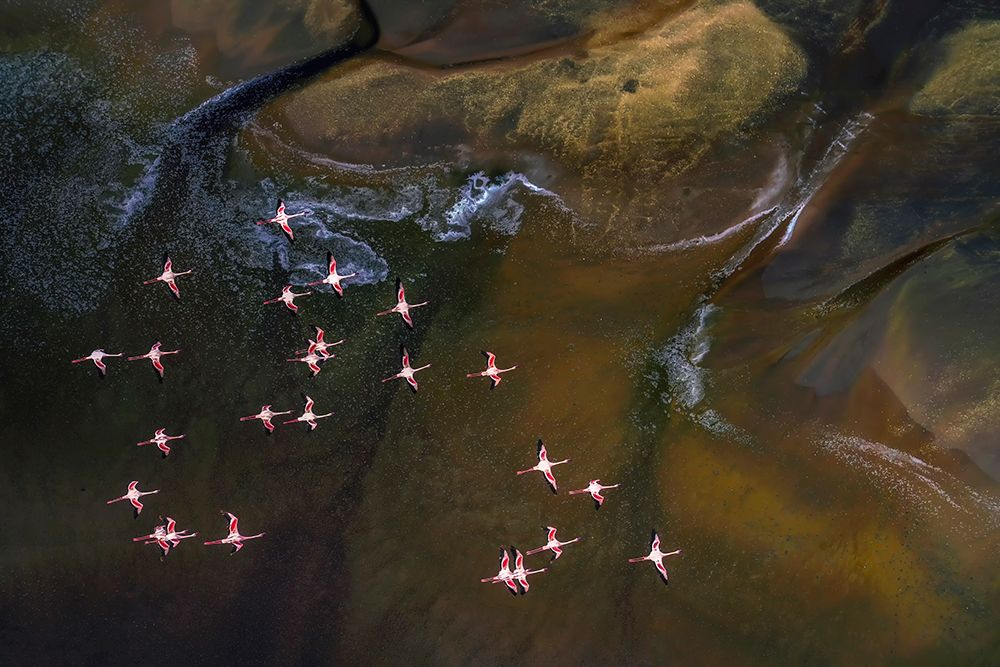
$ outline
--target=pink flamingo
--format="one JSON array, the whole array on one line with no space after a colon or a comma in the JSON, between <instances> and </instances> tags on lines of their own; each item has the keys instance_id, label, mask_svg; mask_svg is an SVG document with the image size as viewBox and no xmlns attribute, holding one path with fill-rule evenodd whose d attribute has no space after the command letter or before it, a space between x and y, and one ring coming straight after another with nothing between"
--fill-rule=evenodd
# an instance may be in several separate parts
<instances>
[{"instance_id":1,"label":"pink flamingo","mask_svg":"<svg viewBox=\"0 0 1000 667\"><path fill-rule=\"evenodd\" d=\"M309 291L302 293L294 293L292 290L292 286L290 283L283 288L281 296L262 302L266 305L280 302L285 304L287 308L295 314L298 314L298 306L295 305L294 300L299 297L309 295L313 292Z\"/></svg>"},{"instance_id":2,"label":"pink flamingo","mask_svg":"<svg viewBox=\"0 0 1000 667\"><path fill-rule=\"evenodd\" d=\"M182 539L195 537L198 533L191 533L188 530L176 531L176 521L172 518L167 516L165 525L157 526L152 534L143 537L133 538L133 541L144 541L145 544L151 544L156 543L161 549L164 557L168 554L171 548L176 548Z\"/></svg>"},{"instance_id":3,"label":"pink flamingo","mask_svg":"<svg viewBox=\"0 0 1000 667\"><path fill-rule=\"evenodd\" d=\"M538 463L534 466L528 469L517 471L517 475L525 474L534 471L542 472L545 478L550 486L553 493L557 493L557 483L551 469L553 466L563 464L571 460L568 459L552 462L548 460L546 447L544 446L543 442L540 438L537 442L537 449Z\"/></svg>"},{"instance_id":4,"label":"pink flamingo","mask_svg":"<svg viewBox=\"0 0 1000 667\"><path fill-rule=\"evenodd\" d=\"M547 533L547 543L541 547L527 551L526 554L531 555L547 550L553 553L552 561L558 559L562 554L562 547L579 541L582 538L578 537L568 541L564 542L559 541L556 536L557 530L555 527L546 527Z\"/></svg>"},{"instance_id":5,"label":"pink flamingo","mask_svg":"<svg viewBox=\"0 0 1000 667\"><path fill-rule=\"evenodd\" d=\"M498 573L495 576L481 579L481 583L504 583L513 595L517 595L519 591L517 585L514 580L512 572L509 567L510 561L509 555L505 548L501 545L500 550L500 561Z\"/></svg>"},{"instance_id":6,"label":"pink flamingo","mask_svg":"<svg viewBox=\"0 0 1000 667\"><path fill-rule=\"evenodd\" d=\"M96 349L87 356L78 359L72 360L73 365L87 361L92 361L99 371L100 375L102 376L106 375L107 368L102 359L106 357L119 357L123 356L123 353L111 354L107 353L102 349Z\"/></svg>"},{"instance_id":7,"label":"pink flamingo","mask_svg":"<svg viewBox=\"0 0 1000 667\"><path fill-rule=\"evenodd\" d=\"M138 442L136 446L143 446L153 444L155 444L159 450L163 452L164 458L169 455L171 448L167 443L171 440L181 439L185 437L185 435L170 436L165 433L165 428L161 428L156 430L152 439L144 441Z\"/></svg>"},{"instance_id":8,"label":"pink flamingo","mask_svg":"<svg viewBox=\"0 0 1000 667\"><path fill-rule=\"evenodd\" d=\"M135 516L139 515L145 505L138 499L142 496L158 493L158 490L143 492L138 490L138 481L131 481L128 485L126 494L120 497L109 500L106 504L111 504L125 500L128 500L135 509Z\"/></svg>"},{"instance_id":9,"label":"pink flamingo","mask_svg":"<svg viewBox=\"0 0 1000 667\"><path fill-rule=\"evenodd\" d=\"M263 532L252 536L245 536L240 534L238 530L238 518L230 512L222 512L229 518L229 531L228 536L220 540L208 541L204 542L205 545L232 544L233 548L231 555L242 549L245 541L258 538L266 535Z\"/></svg>"},{"instance_id":10,"label":"pink flamingo","mask_svg":"<svg viewBox=\"0 0 1000 667\"><path fill-rule=\"evenodd\" d=\"M327 284L331 285L341 299L344 295L344 290L341 283L344 279L354 277L358 274L354 272L350 274L343 275L337 274L337 264L332 252L328 252L327 256L328 262L328 275L321 280L307 283L308 286Z\"/></svg>"},{"instance_id":11,"label":"pink flamingo","mask_svg":"<svg viewBox=\"0 0 1000 667\"><path fill-rule=\"evenodd\" d=\"M179 288L176 283L176 278L184 275L191 274L193 270L178 272L172 271L172 262L169 256L165 256L163 271L159 276L153 279L143 282L143 285L148 285L157 282L163 282L168 286L175 297L179 300L181 295Z\"/></svg>"},{"instance_id":12,"label":"pink flamingo","mask_svg":"<svg viewBox=\"0 0 1000 667\"><path fill-rule=\"evenodd\" d=\"M526 570L524 566L524 557L516 547L509 547L515 556L515 567L512 571L512 576L520 586L522 590L522 594L526 594L530 587L528 580L529 575L545 572L548 568L543 568L536 570Z\"/></svg>"},{"instance_id":13,"label":"pink flamingo","mask_svg":"<svg viewBox=\"0 0 1000 667\"><path fill-rule=\"evenodd\" d=\"M275 427L272 423L272 418L279 415L291 414L292 410L276 412L271 410L271 404L261 406L261 410L258 414L242 417L241 416L240 421L260 420L269 433L274 431Z\"/></svg>"},{"instance_id":14,"label":"pink flamingo","mask_svg":"<svg viewBox=\"0 0 1000 667\"><path fill-rule=\"evenodd\" d=\"M406 300L404 286L398 277L396 281L397 299L397 304L391 309L376 313L376 316L382 316L394 313L399 313L409 328L413 329L414 325L409 311L414 308L420 307L429 304L427 301L415 304L409 304Z\"/></svg>"},{"instance_id":15,"label":"pink flamingo","mask_svg":"<svg viewBox=\"0 0 1000 667\"><path fill-rule=\"evenodd\" d=\"M487 365L485 370L480 372L466 374L468 378L484 377L488 377L492 380L491 389L495 388L501 381L500 373L511 371L517 368L516 364L510 368L500 369L496 367L496 357L492 352L484 351L481 353L487 357Z\"/></svg>"},{"instance_id":16,"label":"pink flamingo","mask_svg":"<svg viewBox=\"0 0 1000 667\"><path fill-rule=\"evenodd\" d=\"M430 367L431 364L416 368L411 368L409 354L405 346L401 346L402 368L400 372L390 377L383 379L382 383L397 379L405 379L408 383L414 392L418 392L418 384L414 377L415 373Z\"/></svg>"},{"instance_id":17,"label":"pink flamingo","mask_svg":"<svg viewBox=\"0 0 1000 667\"><path fill-rule=\"evenodd\" d=\"M145 544L155 543L159 545L165 557L169 551L171 545L164 540L167 533L165 523L154 527L153 532L143 536L132 538L133 542L142 542Z\"/></svg>"},{"instance_id":18,"label":"pink flamingo","mask_svg":"<svg viewBox=\"0 0 1000 667\"><path fill-rule=\"evenodd\" d=\"M336 346L345 342L345 339L330 343L324 341L325 331L313 324L313 327L316 332L316 340L309 339L310 346L314 348L315 352L321 355L325 358L333 357L337 355L327 352L328 348ZM297 354L303 354L309 350L300 350L295 352Z\"/></svg>"},{"instance_id":19,"label":"pink flamingo","mask_svg":"<svg viewBox=\"0 0 1000 667\"><path fill-rule=\"evenodd\" d=\"M646 556L635 558L629 558L628 563L636 563L644 561L648 561L653 562L659 573L664 585L669 583L667 571L663 563L663 558L667 556L677 555L682 553L680 549L669 552L660 552L660 538L654 529L651 535L651 547L650 552Z\"/></svg>"},{"instance_id":20,"label":"pink flamingo","mask_svg":"<svg viewBox=\"0 0 1000 667\"><path fill-rule=\"evenodd\" d=\"M279 199L277 204L275 216L266 220L258 221L256 225L278 224L290 241L294 241L294 234L288 222L289 219L302 216L309 214L308 210L292 214L287 214L283 200Z\"/></svg>"},{"instance_id":21,"label":"pink flamingo","mask_svg":"<svg viewBox=\"0 0 1000 667\"><path fill-rule=\"evenodd\" d=\"M144 359L150 359L153 367L158 373L161 379L164 377L164 368L160 360L162 356L177 354L181 351L180 349L172 351L161 351L162 342L156 342L151 348L149 352L143 355L128 357L126 361L134 361Z\"/></svg>"},{"instance_id":22,"label":"pink flamingo","mask_svg":"<svg viewBox=\"0 0 1000 667\"><path fill-rule=\"evenodd\" d=\"M304 422L309 424L309 430L312 431L318 426L315 420L331 416L333 412L321 415L317 415L313 413L314 402L309 396L305 396L306 401L303 414L295 419L285 421L284 424L292 424L298 422Z\"/></svg>"},{"instance_id":23,"label":"pink flamingo","mask_svg":"<svg viewBox=\"0 0 1000 667\"><path fill-rule=\"evenodd\" d=\"M585 493L589 493L595 502L597 510L603 505L605 499L601 492L603 490L616 488L620 486L617 484L607 486L600 484L600 480L594 480L590 481L587 487L577 490L570 491L569 494L573 495Z\"/></svg>"},{"instance_id":24,"label":"pink flamingo","mask_svg":"<svg viewBox=\"0 0 1000 667\"><path fill-rule=\"evenodd\" d=\"M331 357L327 356L320 356L315 353L315 343L311 343L306 355L300 357L288 359L285 361L292 362L299 362L306 363L312 372L312 376L315 377L321 370L319 363L325 361Z\"/></svg>"}]
</instances>

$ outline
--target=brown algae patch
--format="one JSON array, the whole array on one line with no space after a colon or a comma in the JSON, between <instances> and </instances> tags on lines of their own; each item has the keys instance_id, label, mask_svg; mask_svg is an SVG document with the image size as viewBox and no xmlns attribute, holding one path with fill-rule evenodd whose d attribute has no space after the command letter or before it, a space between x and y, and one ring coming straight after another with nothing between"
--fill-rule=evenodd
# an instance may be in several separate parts
<instances>
[{"instance_id":1,"label":"brown algae patch","mask_svg":"<svg viewBox=\"0 0 1000 667\"><path fill-rule=\"evenodd\" d=\"M763 118L796 89L806 72L806 59L794 43L751 2L734 2L718 5L706 2L637 34L609 44L600 34L573 55L449 70L421 69L375 55L341 67L271 109L272 118L293 131L309 150L320 150L345 159L408 159L397 152L400 138L411 137L431 145L436 157L452 155L457 145L470 143L496 148L541 150L582 173L586 183L614 173L617 180L643 176L653 180L685 171L720 135L732 133Z\"/></svg>"}]
</instances>

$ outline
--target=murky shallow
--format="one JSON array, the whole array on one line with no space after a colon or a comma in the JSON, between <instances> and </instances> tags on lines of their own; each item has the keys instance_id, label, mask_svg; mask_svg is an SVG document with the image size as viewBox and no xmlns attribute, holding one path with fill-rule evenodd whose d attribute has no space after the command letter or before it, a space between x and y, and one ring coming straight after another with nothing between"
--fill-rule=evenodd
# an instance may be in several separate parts
<instances>
[{"instance_id":1,"label":"murky shallow","mask_svg":"<svg viewBox=\"0 0 1000 667\"><path fill-rule=\"evenodd\" d=\"M0 58L0 171L7 182L0 274L6 298L0 388L0 653L10 662L993 664L998 660L997 130L995 115L920 116L906 106L917 74L844 92L853 56L832 57L828 76L808 27L799 34L770 3L761 3L814 60L801 91L752 129L718 138L680 174L655 179L594 179L517 140L437 129L430 117L425 134L385 134L393 161L358 162L357 154L324 152L290 125L296 91L250 78L331 46L320 38L311 52L296 15L215 17L216 41L189 33L191 13L153 12L126 2L24 3L10 9ZM598 18L619 29L685 10L681 3L623 14L615 24L605 14L629 3L596 3L578 13L444 2L426 8L427 40L402 29L413 23L397 2L373 2L386 46L424 72L433 63L511 57L511 70L551 54L572 54ZM543 543L545 524L583 538L534 579L528 596L514 598L478 580L493 573L497 545ZM225 551L187 543L160 561L155 548L131 544L162 512L209 540L222 535L221 508L240 515L243 531L268 534L230 559ZM339 301L331 293L301 300L300 318L261 303L285 285L318 279L327 249L359 276ZM596 513L590 502L512 472L531 464L537 437L571 463L556 469L563 490L595 478L622 485ZM161 385L147 366L111 360L109 377L67 361L100 346L137 355L157 339L184 352L166 360L167 378ZM328 412L315 433L284 426L269 438L258 425L238 422L264 403L298 411L306 391ZM348 338L317 378L284 361L319 323L335 338ZM283 195L290 208L314 211L291 246L274 229L252 225ZM262 21L296 36L301 51L241 51L239 37ZM432 303L415 311L416 331L372 314L392 304L392 277L402 276L413 299ZM669 560L672 584L662 586L651 567L629 566L648 546L649 529L684 555ZM170 302L164 288L141 286L168 250L178 267L197 272L182 283L183 302ZM426 364L418 394L378 381L396 371L400 342ZM137 521L121 506L105 506L132 478L160 490ZM464 377L481 365L480 349L519 366L496 391ZM187 435L167 460L132 444L162 426ZM505 16L526 26L518 40L476 43L491 24L473 17ZM600 216L602 198L615 203L615 216Z\"/></svg>"}]
</instances>

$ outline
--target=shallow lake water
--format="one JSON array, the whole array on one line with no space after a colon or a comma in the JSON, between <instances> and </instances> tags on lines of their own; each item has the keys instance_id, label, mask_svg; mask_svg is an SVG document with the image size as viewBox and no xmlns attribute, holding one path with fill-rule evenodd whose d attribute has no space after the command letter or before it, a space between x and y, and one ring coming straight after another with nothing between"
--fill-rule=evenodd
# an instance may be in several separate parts
<instances>
[{"instance_id":1,"label":"shallow lake water","mask_svg":"<svg viewBox=\"0 0 1000 667\"><path fill-rule=\"evenodd\" d=\"M990 3L920 3L906 16L891 2L876 21L865 1L823 17L793 2L729 3L785 35L805 63L794 90L739 124L719 120L710 137L694 136L697 112L661 169L644 163L604 170L606 144L581 159L562 143L560 117L541 141L516 129L532 103L536 68L558 61L580 71L648 30L728 3L373 1L353 41L334 28L334 2L218 4L85 0L12 3L0 10L0 220L0 287L0 657L5 664L231 663L328 664L997 664L1000 660L1000 461L996 434L1000 395L998 118L995 112L934 116L913 101L944 51L932 45L971 22L1000 19ZM529 567L546 567L523 597L479 581L495 573L498 546L540 547L548 524L582 539L551 564L546 553L528 557ZM327 250L352 277L341 300L325 287L298 301L300 315L261 301L323 276ZM158 339L173 350L162 383L147 363L110 359L107 378L70 361L96 348L141 355ZM376 114L398 79L420 87L425 117L382 127ZM345 342L316 378L286 359L306 344L314 323ZM325 414L317 429L239 422L266 403L298 413L306 393ZM517 115L470 126L491 84L530 91ZM162 514L199 534L166 556L130 539L150 532ZM221 509L239 515L243 533L267 532L237 554L199 543L225 534ZM291 244L272 226L257 226L281 196L291 211L309 209ZM546 441L561 488L554 496L537 474L513 474L533 464L537 438ZM134 521L124 504L105 506L133 479L158 492ZM481 369L484 348L515 369L496 390L464 374ZM647 551L652 528L663 538L671 584L663 586L651 564L626 561ZM401 343L421 366L419 393L381 379L397 372ZM393 305L395 277L405 281L416 328L373 314ZM178 303L163 285L142 286L160 270L164 252L184 271ZM621 484L598 512L588 498L565 493L594 479ZM159 428L184 435L167 458L134 444ZM373 83L340 112L336 96L350 77ZM358 137L331 139L324 131L356 120ZM408 67L381 80L370 69ZM619 75L600 68L579 78Z\"/></svg>"}]
</instances>

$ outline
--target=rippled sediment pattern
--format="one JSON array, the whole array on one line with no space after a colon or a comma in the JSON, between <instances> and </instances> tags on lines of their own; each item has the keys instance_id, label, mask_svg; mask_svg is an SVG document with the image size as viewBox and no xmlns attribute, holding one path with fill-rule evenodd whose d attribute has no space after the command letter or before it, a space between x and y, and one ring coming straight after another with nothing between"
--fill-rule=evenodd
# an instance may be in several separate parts
<instances>
[{"instance_id":1,"label":"rippled sediment pattern","mask_svg":"<svg viewBox=\"0 0 1000 667\"><path fill-rule=\"evenodd\" d=\"M998 125L992 45L999 17L991 3L629 2L372 1L373 19L341 2L161 4L83 0L16 4L0 10L1 284L6 295L0 338L0 662L14 664L165 662L379 664L994 664L1000 661L998 391ZM565 538L583 536L519 598L478 580L495 572L497 546L540 547L550 524ZM168 514L207 540L225 533L219 509L237 513L244 533L267 532L236 555L188 540L166 558L132 540ZM147 364L110 359L108 378L68 361L96 348L141 355L157 339L173 350L162 384ZM238 422L265 403L298 413L305 392L331 416L314 431ZM261 301L324 276L328 250L350 278L342 301L324 287L299 300L300 317ZM316 378L285 359L304 346L314 323L344 342ZM105 506L132 478L159 490L135 522L121 505ZM650 565L625 562L646 551L651 527L662 536L672 583L663 587ZM545 438L561 489L553 496L537 474L513 474L533 464L536 438ZM464 374L481 369L483 348L516 368L495 391ZM421 366L419 394L380 379L397 372L401 342ZM405 281L417 329L373 314L394 304L393 278ZM161 285L141 286L159 272L164 251L184 270L181 303ZM256 221L270 216L279 196L297 217L295 243ZM587 498L564 493L594 478L621 485L598 513ZM356 38L335 63L332 42L373 20L382 28L378 50ZM167 458L133 444L161 427L185 435Z\"/></svg>"}]
</instances>

